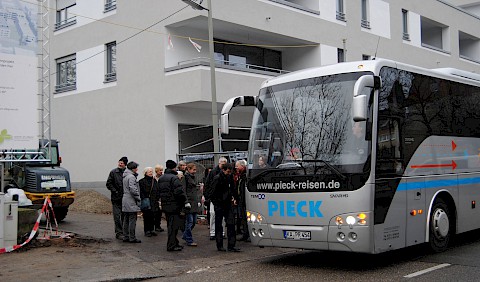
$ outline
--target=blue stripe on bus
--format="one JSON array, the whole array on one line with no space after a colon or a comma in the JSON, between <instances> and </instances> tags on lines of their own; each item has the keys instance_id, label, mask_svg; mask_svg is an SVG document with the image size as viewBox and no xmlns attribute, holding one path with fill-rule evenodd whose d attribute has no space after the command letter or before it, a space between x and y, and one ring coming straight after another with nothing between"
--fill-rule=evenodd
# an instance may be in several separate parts
<instances>
[{"instance_id":1,"label":"blue stripe on bus","mask_svg":"<svg viewBox=\"0 0 480 282\"><path fill-rule=\"evenodd\" d=\"M448 187L452 186L461 185L475 184L480 183L480 177L474 177L476 178L453 179L436 180L432 181L418 182L406 183L402 183L398 186L397 191L401 191L418 189L423 188L427 189L431 188Z\"/></svg>"}]
</instances>

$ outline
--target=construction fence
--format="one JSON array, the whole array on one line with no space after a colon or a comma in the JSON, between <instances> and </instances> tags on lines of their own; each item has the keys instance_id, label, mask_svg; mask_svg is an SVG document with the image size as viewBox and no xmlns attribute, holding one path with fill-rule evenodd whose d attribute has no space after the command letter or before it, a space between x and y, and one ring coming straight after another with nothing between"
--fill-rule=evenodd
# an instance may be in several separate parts
<instances>
[{"instance_id":1,"label":"construction fence","mask_svg":"<svg viewBox=\"0 0 480 282\"><path fill-rule=\"evenodd\" d=\"M232 152L214 152L200 153L178 154L177 157L177 161L184 161L187 163L193 162L196 165L197 171L195 175L195 180L198 186L202 186L208 174L209 170L213 168L219 164L215 162L216 158L217 160L221 157L225 157L229 163L234 163L238 160L247 160L247 151L234 151ZM206 216L206 207L202 204L202 212L201 216ZM202 191L200 196L203 196L203 191Z\"/></svg>"}]
</instances>

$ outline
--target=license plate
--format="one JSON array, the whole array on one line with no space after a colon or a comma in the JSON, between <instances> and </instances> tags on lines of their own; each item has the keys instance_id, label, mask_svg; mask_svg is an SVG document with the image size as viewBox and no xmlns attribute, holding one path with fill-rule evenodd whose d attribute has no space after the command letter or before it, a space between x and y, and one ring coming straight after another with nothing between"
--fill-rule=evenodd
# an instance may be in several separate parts
<instances>
[{"instance_id":1,"label":"license plate","mask_svg":"<svg viewBox=\"0 0 480 282\"><path fill-rule=\"evenodd\" d=\"M284 237L285 239L300 240L311 240L311 232L309 231L284 231Z\"/></svg>"}]
</instances>

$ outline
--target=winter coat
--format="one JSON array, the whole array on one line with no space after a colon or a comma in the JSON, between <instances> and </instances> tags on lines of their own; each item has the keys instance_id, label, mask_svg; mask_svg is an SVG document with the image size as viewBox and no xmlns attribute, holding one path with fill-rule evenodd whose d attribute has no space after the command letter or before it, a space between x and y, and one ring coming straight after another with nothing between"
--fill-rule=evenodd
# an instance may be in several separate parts
<instances>
[{"instance_id":1,"label":"winter coat","mask_svg":"<svg viewBox=\"0 0 480 282\"><path fill-rule=\"evenodd\" d=\"M152 212L153 211L157 211L159 210L158 199L158 184L153 177L146 176L139 181L140 193L140 197L141 199L148 198L150 199L150 204Z\"/></svg>"},{"instance_id":2,"label":"winter coat","mask_svg":"<svg viewBox=\"0 0 480 282\"><path fill-rule=\"evenodd\" d=\"M214 205L223 206L221 207L227 208L232 206L232 198L238 200L237 192L235 194L235 187L233 179L230 175L225 175L223 171L222 171L213 178L211 186L211 198L210 198Z\"/></svg>"},{"instance_id":3,"label":"winter coat","mask_svg":"<svg viewBox=\"0 0 480 282\"><path fill-rule=\"evenodd\" d=\"M141 202L139 185L136 178L137 174L134 174L132 170L126 169L123 175L123 188L122 211L125 212L136 212L140 211L140 202Z\"/></svg>"},{"instance_id":4,"label":"winter coat","mask_svg":"<svg viewBox=\"0 0 480 282\"><path fill-rule=\"evenodd\" d=\"M165 213L176 214L180 214L185 205L187 198L183 187L180 181L177 176L177 172L171 169L167 169L158 181L159 185L159 191L162 204L162 209Z\"/></svg>"},{"instance_id":5,"label":"winter coat","mask_svg":"<svg viewBox=\"0 0 480 282\"><path fill-rule=\"evenodd\" d=\"M185 174L185 190L187 198L188 203L189 202L191 206L190 213L197 213L201 210L200 209L198 205L200 201L199 200L199 190L196 184L195 177L195 176L187 172Z\"/></svg>"},{"instance_id":6,"label":"winter coat","mask_svg":"<svg viewBox=\"0 0 480 282\"><path fill-rule=\"evenodd\" d=\"M107 189L111 191L111 201L114 202L119 202L121 203L123 196L123 177L124 169L120 169L118 167L110 171L106 184Z\"/></svg>"},{"instance_id":7,"label":"winter coat","mask_svg":"<svg viewBox=\"0 0 480 282\"><path fill-rule=\"evenodd\" d=\"M204 194L206 202L212 200L210 199L212 194L212 182L214 177L219 174L222 170L219 166L216 166L215 168L211 170L206 179L204 183Z\"/></svg>"},{"instance_id":8,"label":"winter coat","mask_svg":"<svg viewBox=\"0 0 480 282\"><path fill-rule=\"evenodd\" d=\"M246 206L246 182L246 175L247 174L243 173L241 174L240 174L239 178L236 184L236 192L238 193L239 205L239 206L244 207Z\"/></svg>"}]
</instances>

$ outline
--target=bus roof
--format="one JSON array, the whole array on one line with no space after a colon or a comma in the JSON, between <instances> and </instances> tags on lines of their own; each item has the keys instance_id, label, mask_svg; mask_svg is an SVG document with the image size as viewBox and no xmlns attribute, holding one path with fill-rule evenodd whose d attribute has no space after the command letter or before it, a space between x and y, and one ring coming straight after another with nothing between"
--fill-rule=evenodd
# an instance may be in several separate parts
<instances>
[{"instance_id":1,"label":"bus roof","mask_svg":"<svg viewBox=\"0 0 480 282\"><path fill-rule=\"evenodd\" d=\"M350 62L341 63L306 69L290 73L266 80L262 85L262 88L304 79L334 74L361 72L372 72L376 75L378 75L382 67L387 66L425 75L459 82L480 87L480 75L470 72L452 68L428 69L401 63L390 60L378 58L374 60Z\"/></svg>"}]
</instances>

